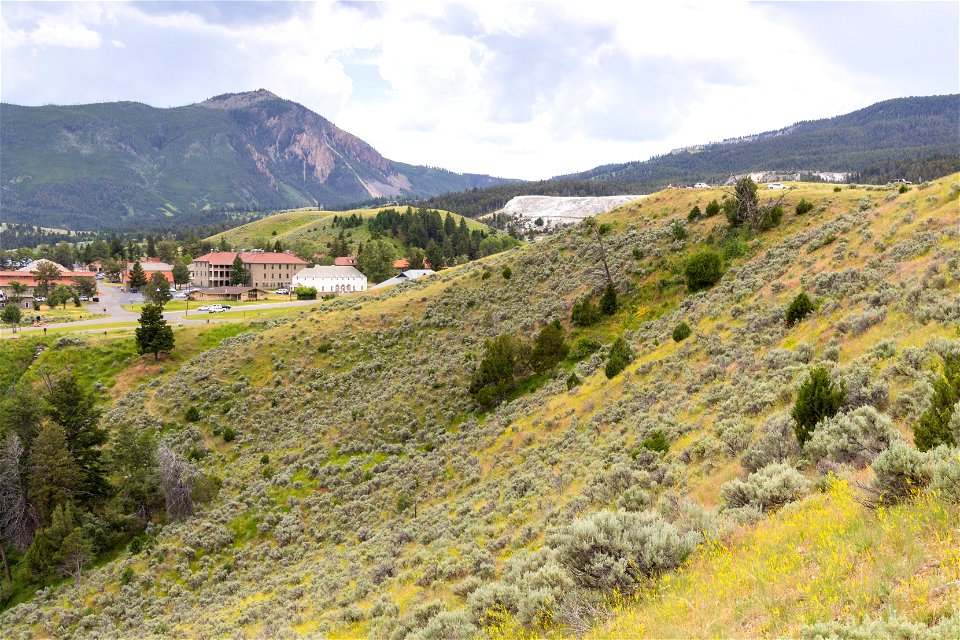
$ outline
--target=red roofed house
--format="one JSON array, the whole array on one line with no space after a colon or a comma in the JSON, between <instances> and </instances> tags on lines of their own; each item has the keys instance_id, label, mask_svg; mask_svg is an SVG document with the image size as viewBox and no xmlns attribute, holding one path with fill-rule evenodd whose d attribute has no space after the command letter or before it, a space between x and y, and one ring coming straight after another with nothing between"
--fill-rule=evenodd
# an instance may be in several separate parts
<instances>
[{"instance_id":1,"label":"red roofed house","mask_svg":"<svg viewBox=\"0 0 960 640\"><path fill-rule=\"evenodd\" d=\"M350 266L357 267L357 256L343 256L341 257L336 257L334 260L334 266Z\"/></svg>"},{"instance_id":2,"label":"red roofed house","mask_svg":"<svg viewBox=\"0 0 960 640\"><path fill-rule=\"evenodd\" d=\"M36 268L36 262L16 271L0 271L0 299L6 300L13 292L10 286L10 282L17 281L27 287L27 292L22 295L21 307L30 308L35 294L35 290L39 283L30 267ZM95 278L95 273L91 271L71 271L55 263L60 273L60 278L51 282L51 286L63 285L72 286L76 284L76 278L84 277Z\"/></svg>"},{"instance_id":3,"label":"red roofed house","mask_svg":"<svg viewBox=\"0 0 960 640\"><path fill-rule=\"evenodd\" d=\"M244 251L239 253L248 277L247 285L260 289L274 289L289 286L295 273L307 265L306 261L289 252ZM232 266L238 252L211 252L195 259L189 266L191 282L194 286L206 288L231 286Z\"/></svg>"},{"instance_id":4,"label":"red roofed house","mask_svg":"<svg viewBox=\"0 0 960 640\"><path fill-rule=\"evenodd\" d=\"M171 285L175 284L172 273L172 265L155 260L148 260L140 263L149 281L155 272L159 272L163 274ZM130 271L133 267L133 263L127 263L127 269L121 274L121 279L124 291L130 291Z\"/></svg>"}]
</instances>

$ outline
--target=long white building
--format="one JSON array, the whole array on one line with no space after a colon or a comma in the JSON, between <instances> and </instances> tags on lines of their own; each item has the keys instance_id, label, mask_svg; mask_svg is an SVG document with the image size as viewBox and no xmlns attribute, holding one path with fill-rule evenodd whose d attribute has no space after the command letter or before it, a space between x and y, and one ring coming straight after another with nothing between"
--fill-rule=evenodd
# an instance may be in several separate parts
<instances>
[{"instance_id":1,"label":"long white building","mask_svg":"<svg viewBox=\"0 0 960 640\"><path fill-rule=\"evenodd\" d=\"M358 270L351 266L316 266L302 269L293 276L292 283L293 288L301 286L306 287L314 287L319 294L332 293L336 294L363 291L367 290L367 278Z\"/></svg>"}]
</instances>

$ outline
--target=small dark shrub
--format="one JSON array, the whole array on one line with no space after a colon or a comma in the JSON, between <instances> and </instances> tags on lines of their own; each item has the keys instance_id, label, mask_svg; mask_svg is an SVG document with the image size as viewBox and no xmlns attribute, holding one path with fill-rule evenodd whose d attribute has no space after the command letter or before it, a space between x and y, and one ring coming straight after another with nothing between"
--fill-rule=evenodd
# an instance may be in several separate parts
<instances>
[{"instance_id":1,"label":"small dark shrub","mask_svg":"<svg viewBox=\"0 0 960 640\"><path fill-rule=\"evenodd\" d=\"M591 326L600 320L600 312L596 305L591 301L588 296L574 304L571 311L571 321L578 326Z\"/></svg>"},{"instance_id":2,"label":"small dark shrub","mask_svg":"<svg viewBox=\"0 0 960 640\"><path fill-rule=\"evenodd\" d=\"M608 284L604 290L599 302L599 307L602 314L607 315L613 315L617 312L618 308L617 292L613 285Z\"/></svg>"},{"instance_id":3,"label":"small dark shrub","mask_svg":"<svg viewBox=\"0 0 960 640\"><path fill-rule=\"evenodd\" d=\"M839 387L832 379L825 367L817 367L811 371L808 377L800 387L791 414L795 422L795 433L798 441L802 447L810 437L818 422L835 415L843 403L846 393L842 383Z\"/></svg>"},{"instance_id":4,"label":"small dark shrub","mask_svg":"<svg viewBox=\"0 0 960 640\"><path fill-rule=\"evenodd\" d=\"M670 447L670 443L663 431L658 429L654 431L646 438L641 443L641 447L648 450L662 453L666 453Z\"/></svg>"},{"instance_id":5,"label":"small dark shrub","mask_svg":"<svg viewBox=\"0 0 960 640\"><path fill-rule=\"evenodd\" d=\"M795 213L798 215L802 215L812 210L814 205L802 198L795 207Z\"/></svg>"},{"instance_id":6,"label":"small dark shrub","mask_svg":"<svg viewBox=\"0 0 960 640\"><path fill-rule=\"evenodd\" d=\"M689 326L686 322L681 321L674 329L672 333L672 337L675 342L679 342L684 340L691 335L691 330Z\"/></svg>"},{"instance_id":7,"label":"small dark shrub","mask_svg":"<svg viewBox=\"0 0 960 640\"><path fill-rule=\"evenodd\" d=\"M623 370L634 358L634 354L623 338L619 337L613 344L605 368L606 378L611 379Z\"/></svg>"},{"instance_id":8,"label":"small dark shrub","mask_svg":"<svg viewBox=\"0 0 960 640\"><path fill-rule=\"evenodd\" d=\"M842 191L842 188L839 186L835 186L833 189L834 192L838 193Z\"/></svg>"},{"instance_id":9,"label":"small dark shrub","mask_svg":"<svg viewBox=\"0 0 960 640\"><path fill-rule=\"evenodd\" d=\"M716 253L709 251L702 251L690 257L687 261L684 270L688 289L692 292L710 288L719 281L722 275L722 267L720 258Z\"/></svg>"},{"instance_id":10,"label":"small dark shrub","mask_svg":"<svg viewBox=\"0 0 960 640\"><path fill-rule=\"evenodd\" d=\"M941 375L933 382L934 392L929 406L923 413L913 428L915 445L923 452L944 444L952 446L958 444L958 435L951 427L951 422L960 398L960 355L948 355L944 359Z\"/></svg>"},{"instance_id":11,"label":"small dark shrub","mask_svg":"<svg viewBox=\"0 0 960 640\"><path fill-rule=\"evenodd\" d=\"M491 276L491 272L489 271L484 271L481 276L481 280L486 280L490 278Z\"/></svg>"},{"instance_id":12,"label":"small dark shrub","mask_svg":"<svg viewBox=\"0 0 960 640\"><path fill-rule=\"evenodd\" d=\"M566 383L567 389L570 390L577 386L582 382L575 372L571 372L570 376L567 378Z\"/></svg>"},{"instance_id":13,"label":"small dark shrub","mask_svg":"<svg viewBox=\"0 0 960 640\"><path fill-rule=\"evenodd\" d=\"M196 422L200 420L200 414L196 407L191 405L185 412L185 417L186 421L192 423Z\"/></svg>"},{"instance_id":14,"label":"small dark shrub","mask_svg":"<svg viewBox=\"0 0 960 640\"><path fill-rule=\"evenodd\" d=\"M699 207L695 205L689 212L687 216L688 221L692 222L698 219L703 215Z\"/></svg>"},{"instance_id":15,"label":"small dark shrub","mask_svg":"<svg viewBox=\"0 0 960 640\"><path fill-rule=\"evenodd\" d=\"M671 233L673 241L681 241L687 238L687 231L683 224L678 220L674 220L671 226Z\"/></svg>"},{"instance_id":16,"label":"small dark shrub","mask_svg":"<svg viewBox=\"0 0 960 640\"><path fill-rule=\"evenodd\" d=\"M502 276L504 279L509 280L512 276L512 271L510 267L509 266L505 266L502 271Z\"/></svg>"},{"instance_id":17,"label":"small dark shrub","mask_svg":"<svg viewBox=\"0 0 960 640\"><path fill-rule=\"evenodd\" d=\"M231 426L227 426L224 430L222 436L224 441L229 443L235 440L236 436L236 432Z\"/></svg>"},{"instance_id":18,"label":"small dark shrub","mask_svg":"<svg viewBox=\"0 0 960 640\"><path fill-rule=\"evenodd\" d=\"M791 326L798 322L814 311L815 307L808 295L804 292L800 292L790 303L786 311L785 317L787 325Z\"/></svg>"},{"instance_id":19,"label":"small dark shrub","mask_svg":"<svg viewBox=\"0 0 960 640\"><path fill-rule=\"evenodd\" d=\"M898 190L899 193L902 194L907 192L911 189L906 185L901 185Z\"/></svg>"},{"instance_id":20,"label":"small dark shrub","mask_svg":"<svg viewBox=\"0 0 960 640\"><path fill-rule=\"evenodd\" d=\"M573 362L580 362L599 350L603 346L598 342L586 337L580 337L569 354L568 359Z\"/></svg>"},{"instance_id":21,"label":"small dark shrub","mask_svg":"<svg viewBox=\"0 0 960 640\"><path fill-rule=\"evenodd\" d=\"M712 217L718 214L721 210L721 206L715 198L706 206L705 211L705 217Z\"/></svg>"}]
</instances>

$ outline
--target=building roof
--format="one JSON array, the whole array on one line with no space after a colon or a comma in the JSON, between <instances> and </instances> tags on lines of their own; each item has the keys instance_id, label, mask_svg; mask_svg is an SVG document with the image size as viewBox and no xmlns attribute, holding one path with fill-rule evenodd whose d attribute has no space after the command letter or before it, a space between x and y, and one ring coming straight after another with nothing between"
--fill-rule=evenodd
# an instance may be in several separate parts
<instances>
[{"instance_id":1,"label":"building roof","mask_svg":"<svg viewBox=\"0 0 960 640\"><path fill-rule=\"evenodd\" d=\"M408 270L394 277L377 284L372 287L374 289L406 282L412 281L424 276L431 275L435 273L433 270L425 269L420 270Z\"/></svg>"},{"instance_id":2,"label":"building roof","mask_svg":"<svg viewBox=\"0 0 960 640\"><path fill-rule=\"evenodd\" d=\"M411 280L417 279L421 277L435 274L436 272L430 269L412 269L403 272L400 276L404 277Z\"/></svg>"},{"instance_id":3,"label":"building roof","mask_svg":"<svg viewBox=\"0 0 960 640\"><path fill-rule=\"evenodd\" d=\"M163 274L168 281L173 284L174 280L173 276L172 271L161 271L157 270L151 271L145 269L145 271L151 275L148 276L148 280L151 278L153 273L159 273ZM130 282L130 270L123 272L123 282Z\"/></svg>"},{"instance_id":4,"label":"building roof","mask_svg":"<svg viewBox=\"0 0 960 640\"><path fill-rule=\"evenodd\" d=\"M350 266L317 266L302 269L292 276L295 278L332 278L336 277L359 278L366 279L366 276L354 267Z\"/></svg>"},{"instance_id":5,"label":"building roof","mask_svg":"<svg viewBox=\"0 0 960 640\"><path fill-rule=\"evenodd\" d=\"M409 261L406 257L401 259L398 259L393 262L393 267L396 269L407 269L410 265Z\"/></svg>"},{"instance_id":6,"label":"building roof","mask_svg":"<svg viewBox=\"0 0 960 640\"><path fill-rule=\"evenodd\" d=\"M147 272L158 271L171 271L173 267L172 265L156 260L149 260L145 261L141 261L140 264L143 270ZM134 263L128 261L127 266L127 270L132 269Z\"/></svg>"},{"instance_id":7,"label":"building roof","mask_svg":"<svg viewBox=\"0 0 960 640\"><path fill-rule=\"evenodd\" d=\"M18 281L29 287L35 287L38 283L36 276L32 272L12 271L0 271L0 286L9 286L10 281ZM62 284L71 286L75 284L73 278L82 277L88 277L92 278L96 275L92 272L83 271L73 272L61 272L61 278L53 281L54 285Z\"/></svg>"},{"instance_id":8,"label":"building roof","mask_svg":"<svg viewBox=\"0 0 960 640\"><path fill-rule=\"evenodd\" d=\"M70 272L70 269L47 259L41 258L41 259L30 261L30 262L16 271L23 272L31 272L36 270L41 263L49 263L53 265L62 273L66 273Z\"/></svg>"},{"instance_id":9,"label":"building roof","mask_svg":"<svg viewBox=\"0 0 960 640\"><path fill-rule=\"evenodd\" d=\"M306 261L289 252L277 252L245 251L239 253L244 264L288 264L307 265ZM210 252L194 259L194 263L199 262L207 262L213 265L231 266L238 252Z\"/></svg>"},{"instance_id":10,"label":"building roof","mask_svg":"<svg viewBox=\"0 0 960 640\"><path fill-rule=\"evenodd\" d=\"M334 266L353 266L357 265L357 256L343 256L341 257L336 257L334 260Z\"/></svg>"}]
</instances>

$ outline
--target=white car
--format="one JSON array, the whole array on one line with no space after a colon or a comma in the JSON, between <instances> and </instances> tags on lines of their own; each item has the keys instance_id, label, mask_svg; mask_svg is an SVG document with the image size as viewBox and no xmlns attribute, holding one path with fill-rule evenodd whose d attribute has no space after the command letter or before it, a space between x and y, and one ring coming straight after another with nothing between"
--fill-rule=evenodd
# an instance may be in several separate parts
<instances>
[{"instance_id":1,"label":"white car","mask_svg":"<svg viewBox=\"0 0 960 640\"><path fill-rule=\"evenodd\" d=\"M287 295L289 294L289 290L285 288L280 288L275 291L276 294L281 295Z\"/></svg>"},{"instance_id":2,"label":"white car","mask_svg":"<svg viewBox=\"0 0 960 640\"><path fill-rule=\"evenodd\" d=\"M771 183L766 187L769 189L789 189L790 187L781 183Z\"/></svg>"},{"instance_id":3,"label":"white car","mask_svg":"<svg viewBox=\"0 0 960 640\"><path fill-rule=\"evenodd\" d=\"M202 305L195 310L198 311L209 311L211 307L209 306L211 305Z\"/></svg>"},{"instance_id":4,"label":"white car","mask_svg":"<svg viewBox=\"0 0 960 640\"><path fill-rule=\"evenodd\" d=\"M226 309L222 306L218 304L214 304L209 306L208 311L210 313L220 313L226 311Z\"/></svg>"},{"instance_id":5,"label":"white car","mask_svg":"<svg viewBox=\"0 0 960 640\"><path fill-rule=\"evenodd\" d=\"M79 298L81 302L87 302L89 301L89 297L85 295L80 295Z\"/></svg>"}]
</instances>

